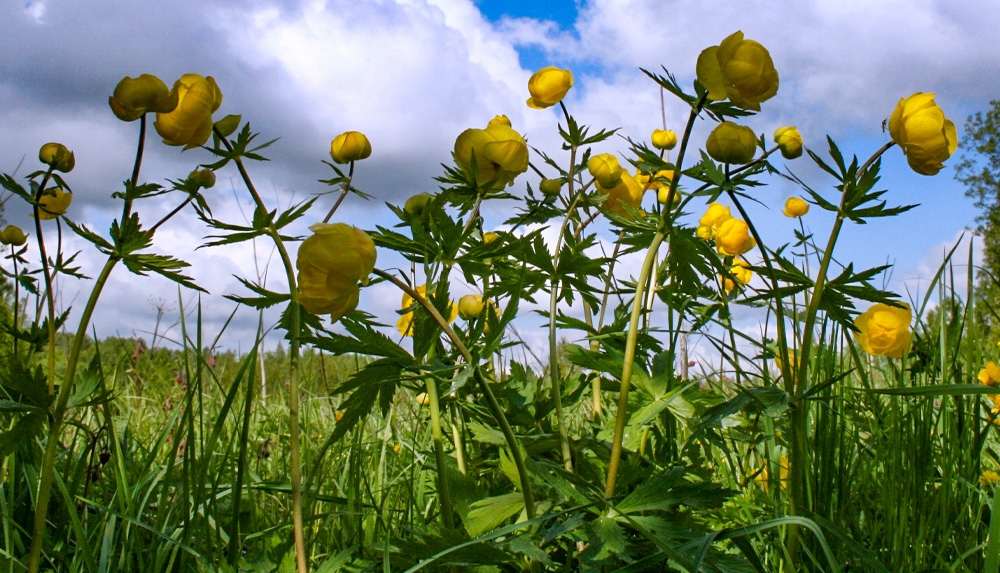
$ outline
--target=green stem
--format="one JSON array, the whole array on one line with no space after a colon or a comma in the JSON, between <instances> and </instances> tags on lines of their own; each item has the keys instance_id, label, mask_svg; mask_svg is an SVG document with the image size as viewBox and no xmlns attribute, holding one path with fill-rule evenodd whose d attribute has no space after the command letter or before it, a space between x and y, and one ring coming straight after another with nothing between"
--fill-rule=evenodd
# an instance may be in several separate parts
<instances>
[{"instance_id":1,"label":"green stem","mask_svg":"<svg viewBox=\"0 0 1000 573\"><path fill-rule=\"evenodd\" d=\"M447 460L444 448L444 438L440 421L440 409L437 388L437 383L433 376L428 376L425 383L430 410L432 431L437 469L437 482L442 520L445 527L449 529L455 529L454 519L450 496L450 490L446 474Z\"/></svg>"},{"instance_id":2,"label":"green stem","mask_svg":"<svg viewBox=\"0 0 1000 573\"><path fill-rule=\"evenodd\" d=\"M672 209L663 209L658 230L647 251L636 287L626 344L616 420L608 469L605 492L606 497L613 497L620 460L625 426L626 425L628 396L638 335L639 320L644 304L644 290L653 269L659 246L665 238L665 233L671 223ZM671 182L666 205L671 205L681 178L683 161L695 120L707 101L707 93L699 100L692 109L683 135L673 178Z\"/></svg>"},{"instance_id":3,"label":"green stem","mask_svg":"<svg viewBox=\"0 0 1000 573\"><path fill-rule=\"evenodd\" d=\"M108 259L99 275L82 314L67 361L66 371L63 383L60 387L54 409L50 415L50 427L42 464L38 493L35 502L36 511L34 520L31 546L28 567L29 573L38 573L49 500L53 483L55 457L61 431L62 422L66 412L76 368L89 323L101 293L112 270L119 260L115 255Z\"/></svg>"},{"instance_id":4,"label":"green stem","mask_svg":"<svg viewBox=\"0 0 1000 573\"><path fill-rule=\"evenodd\" d=\"M487 401L492 414L499 425L510 450L518 473L528 519L533 519L535 515L532 487L519 443L500 405L479 368L475 366L474 373L478 384ZM472 365L476 363L471 353L446 320L430 302L430 301L397 277L383 270L375 268L372 273L391 282L399 288L427 310L449 338L468 364Z\"/></svg>"},{"instance_id":5,"label":"green stem","mask_svg":"<svg viewBox=\"0 0 1000 573\"><path fill-rule=\"evenodd\" d=\"M297 569L299 573L306 573L308 570L304 532L302 497L301 454L299 417L300 401L300 363L299 359L300 341L300 316L296 283L295 268L278 230L272 226L266 230L277 248L286 274L290 295L289 316L290 320L288 333L290 370L289 391L290 449L290 472L293 514L293 531ZM266 211L266 206L251 180L241 158L237 156L234 161L243 180L257 207ZM216 130L215 132L228 150L232 153L233 147L227 138Z\"/></svg>"},{"instance_id":6,"label":"green stem","mask_svg":"<svg viewBox=\"0 0 1000 573\"><path fill-rule=\"evenodd\" d=\"M50 166L44 176L36 194L33 210L36 238L40 254L45 290L48 319L48 366L47 377L49 394L55 394L55 318L53 284L53 279L46 252L40 215L41 209L39 204L54 168Z\"/></svg>"},{"instance_id":7,"label":"green stem","mask_svg":"<svg viewBox=\"0 0 1000 573\"><path fill-rule=\"evenodd\" d=\"M611 457L609 461L605 493L605 497L613 497L621 455L624 430L626 425L629 388L634 365L634 359L637 342L639 321L643 309L644 289L655 262L659 247L665 236L664 230L660 228L654 237L646 254L637 283L626 341L625 354L615 427L613 436Z\"/></svg>"}]
</instances>

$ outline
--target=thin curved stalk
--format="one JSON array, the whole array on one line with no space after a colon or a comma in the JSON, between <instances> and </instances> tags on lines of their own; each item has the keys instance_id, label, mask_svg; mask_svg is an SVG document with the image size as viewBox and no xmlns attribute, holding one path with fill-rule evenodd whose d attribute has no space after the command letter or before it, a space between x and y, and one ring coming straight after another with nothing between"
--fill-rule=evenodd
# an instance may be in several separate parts
<instances>
[{"instance_id":1,"label":"thin curved stalk","mask_svg":"<svg viewBox=\"0 0 1000 573\"><path fill-rule=\"evenodd\" d=\"M520 445L509 424L498 401L490 388L489 384L478 367L474 367L474 374L477 382L486 399L492 414L499 425L512 456L518 473L528 519L533 519L535 515L533 492L528 473L521 450ZM381 269L375 268L372 273L391 282L399 288L427 310L459 351L468 364L475 366L476 362L469 350L437 309L422 295L395 276Z\"/></svg>"}]
</instances>

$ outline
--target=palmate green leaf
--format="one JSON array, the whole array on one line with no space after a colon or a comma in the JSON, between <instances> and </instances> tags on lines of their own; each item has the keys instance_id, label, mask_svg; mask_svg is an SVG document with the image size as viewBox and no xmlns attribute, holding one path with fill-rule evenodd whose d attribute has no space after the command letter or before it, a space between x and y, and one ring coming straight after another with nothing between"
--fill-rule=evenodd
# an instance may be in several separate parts
<instances>
[{"instance_id":1,"label":"palmate green leaf","mask_svg":"<svg viewBox=\"0 0 1000 573\"><path fill-rule=\"evenodd\" d=\"M148 254L132 254L123 257L122 262L133 273L144 276L147 271L153 272L187 288L207 293L208 291L194 283L192 278L176 271L191 266L186 262L168 255Z\"/></svg>"},{"instance_id":2,"label":"palmate green leaf","mask_svg":"<svg viewBox=\"0 0 1000 573\"><path fill-rule=\"evenodd\" d=\"M90 230L86 226L77 224L68 219L64 218L64 222L79 236L97 247L104 254L109 255L114 252L114 246L104 238Z\"/></svg>"},{"instance_id":3,"label":"palmate green leaf","mask_svg":"<svg viewBox=\"0 0 1000 573\"><path fill-rule=\"evenodd\" d=\"M279 230L302 217L309 210L320 196L315 196L289 208L280 213L274 223L274 229Z\"/></svg>"},{"instance_id":4,"label":"palmate green leaf","mask_svg":"<svg viewBox=\"0 0 1000 573\"><path fill-rule=\"evenodd\" d=\"M26 189L22 186L12 177L5 173L0 175L0 186L9 191L13 194L21 198L29 203L33 203L33 195Z\"/></svg>"},{"instance_id":5,"label":"palmate green leaf","mask_svg":"<svg viewBox=\"0 0 1000 573\"><path fill-rule=\"evenodd\" d=\"M144 198L156 196L166 193L169 191L159 184L149 183L133 185L130 180L123 181L124 192L116 192L112 193L112 197L133 201Z\"/></svg>"},{"instance_id":6,"label":"palmate green leaf","mask_svg":"<svg viewBox=\"0 0 1000 573\"><path fill-rule=\"evenodd\" d=\"M639 428L656 419L664 409L669 409L676 418L683 420L689 420L695 415L695 407L683 397L683 393L698 382L691 382L684 386L678 387L663 396L655 397L629 418L629 426Z\"/></svg>"},{"instance_id":7,"label":"palmate green leaf","mask_svg":"<svg viewBox=\"0 0 1000 573\"><path fill-rule=\"evenodd\" d=\"M353 375L344 383L333 390L335 395L351 392L350 396L340 405L344 416L337 423L327 443L327 447L337 443L341 439L360 422L368 418L378 401L383 415L386 415L398 388L401 384L404 365L391 359L381 359L370 363Z\"/></svg>"},{"instance_id":8,"label":"palmate green leaf","mask_svg":"<svg viewBox=\"0 0 1000 573\"><path fill-rule=\"evenodd\" d=\"M471 537L477 537L497 527L509 519L520 513L525 507L523 494L516 492L481 499L472 504L467 517L464 522L465 529Z\"/></svg>"},{"instance_id":9,"label":"palmate green leaf","mask_svg":"<svg viewBox=\"0 0 1000 573\"><path fill-rule=\"evenodd\" d=\"M627 535L620 525L612 518L601 516L588 523L586 527L589 539L588 547L581 554L580 559L598 561L626 553Z\"/></svg>"},{"instance_id":10,"label":"palmate green leaf","mask_svg":"<svg viewBox=\"0 0 1000 573\"><path fill-rule=\"evenodd\" d=\"M331 333L325 333L321 336L304 337L303 342L311 345L321 350L325 350L335 356L354 353L362 355L390 358L397 362L403 367L410 366L416 363L410 354L383 334L375 330L366 324L346 316L340 322L352 336L347 336Z\"/></svg>"},{"instance_id":11,"label":"palmate green leaf","mask_svg":"<svg viewBox=\"0 0 1000 573\"><path fill-rule=\"evenodd\" d=\"M11 355L5 358L6 364L0 371L0 384L5 390L5 394L15 401L33 407L46 410L55 398L49 391L46 377L40 365L31 370L30 365L24 362L20 355ZM44 332L47 338L47 326ZM61 318L65 319L65 313Z\"/></svg>"}]
</instances>

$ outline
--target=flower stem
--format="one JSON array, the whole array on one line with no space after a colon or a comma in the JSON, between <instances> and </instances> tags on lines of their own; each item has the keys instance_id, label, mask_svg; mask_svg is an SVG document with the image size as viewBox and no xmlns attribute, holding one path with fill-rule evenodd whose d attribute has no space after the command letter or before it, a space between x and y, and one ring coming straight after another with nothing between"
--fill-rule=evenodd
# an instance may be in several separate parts
<instances>
[{"instance_id":1,"label":"flower stem","mask_svg":"<svg viewBox=\"0 0 1000 573\"><path fill-rule=\"evenodd\" d=\"M498 401L489 386L488 382L478 367L474 367L474 374L477 382L486 399L492 414L499 425L504 436L517 470L528 519L533 519L535 515L532 487L519 443ZM391 282L399 288L427 310L449 338L469 365L476 365L474 357L446 320L430 301L397 277L381 269L375 268L372 273Z\"/></svg>"},{"instance_id":2,"label":"flower stem","mask_svg":"<svg viewBox=\"0 0 1000 573\"><path fill-rule=\"evenodd\" d=\"M302 503L301 452L299 419L300 399L300 363L299 359L300 341L300 316L294 266L278 230L272 226L267 229L267 233L272 239L278 251L285 271L290 293L289 321L289 351L290 373L289 385L290 473L293 515L293 531L297 569L299 573L306 573L308 569L306 557ZM234 161L243 180L257 207L262 210L266 210L266 206L251 180L241 158L237 156ZM234 149L228 139L216 130L216 134L231 153Z\"/></svg>"}]
</instances>

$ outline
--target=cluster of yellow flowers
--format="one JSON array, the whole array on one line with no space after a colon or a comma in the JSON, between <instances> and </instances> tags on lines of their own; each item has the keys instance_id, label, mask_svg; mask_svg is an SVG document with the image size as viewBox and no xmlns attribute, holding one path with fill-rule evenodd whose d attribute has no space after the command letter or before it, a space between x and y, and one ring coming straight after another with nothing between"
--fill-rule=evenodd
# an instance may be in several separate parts
<instances>
[{"instance_id":1,"label":"cluster of yellow flowers","mask_svg":"<svg viewBox=\"0 0 1000 573\"><path fill-rule=\"evenodd\" d=\"M730 212L730 208L713 201L699 221L699 225L696 231L698 237L707 240L714 239L718 252L725 256L739 256L751 250L756 244L755 240L750 236L749 227L745 221L733 217Z\"/></svg>"},{"instance_id":2,"label":"cluster of yellow flowers","mask_svg":"<svg viewBox=\"0 0 1000 573\"><path fill-rule=\"evenodd\" d=\"M518 132L512 129L510 121L504 114L489 121L485 129L468 129L462 132L456 140L454 148L454 157L457 164L467 172L471 172L474 160L477 185L483 186L491 182L494 188L500 189L513 184L514 179L528 169L528 150L526 141Z\"/></svg>"}]
</instances>

